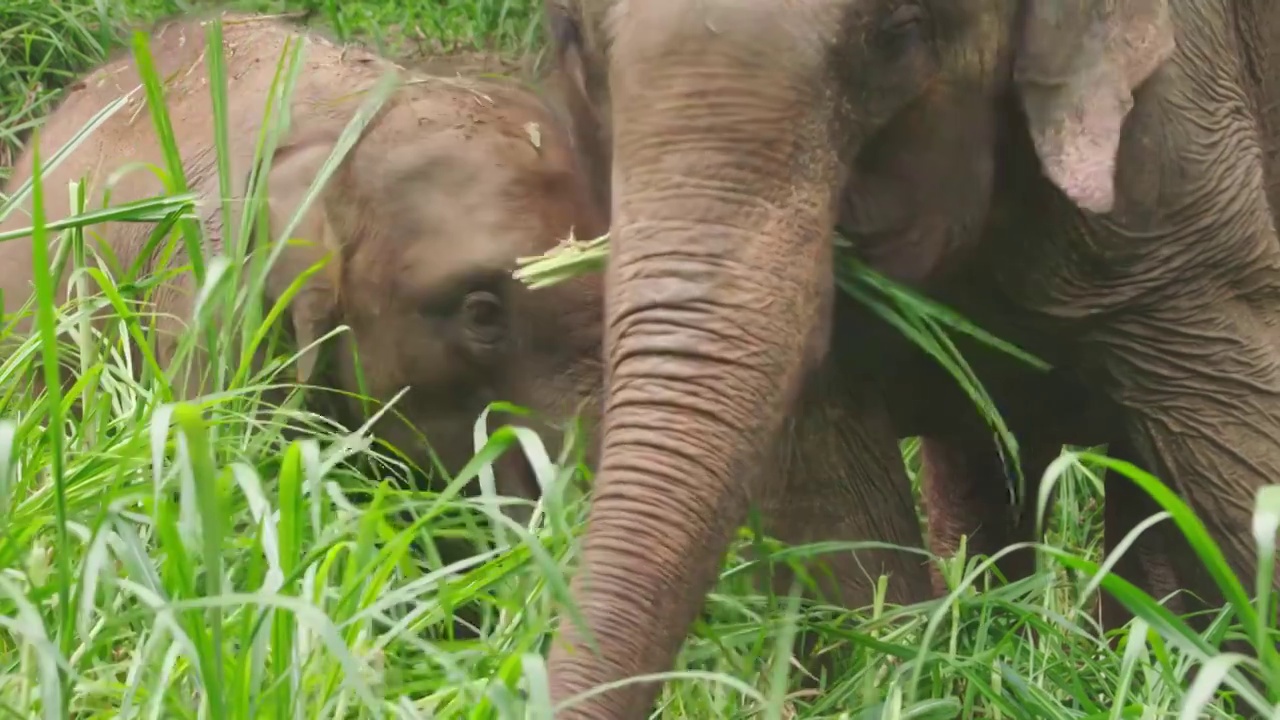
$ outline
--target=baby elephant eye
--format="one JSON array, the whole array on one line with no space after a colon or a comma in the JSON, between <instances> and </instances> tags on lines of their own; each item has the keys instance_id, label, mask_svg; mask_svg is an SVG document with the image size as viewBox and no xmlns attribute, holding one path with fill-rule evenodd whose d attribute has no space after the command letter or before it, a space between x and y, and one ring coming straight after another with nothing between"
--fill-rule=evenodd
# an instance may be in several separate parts
<instances>
[{"instance_id":1,"label":"baby elephant eye","mask_svg":"<svg viewBox=\"0 0 1280 720\"><path fill-rule=\"evenodd\" d=\"M505 329L505 315L503 305L497 296L488 292L474 292L466 296L462 309L462 314L468 329L479 342L492 343L500 340Z\"/></svg>"}]
</instances>

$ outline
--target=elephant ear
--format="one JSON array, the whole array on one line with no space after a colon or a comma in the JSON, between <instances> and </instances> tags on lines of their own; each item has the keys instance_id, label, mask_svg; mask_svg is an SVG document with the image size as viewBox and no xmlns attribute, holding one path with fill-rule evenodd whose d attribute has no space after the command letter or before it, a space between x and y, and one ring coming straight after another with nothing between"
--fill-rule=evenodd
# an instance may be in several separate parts
<instances>
[{"instance_id":1,"label":"elephant ear","mask_svg":"<svg viewBox=\"0 0 1280 720\"><path fill-rule=\"evenodd\" d=\"M567 0L544 0L544 15L555 58L556 65L568 81L572 88L585 102L588 98L581 19L576 11Z\"/></svg>"},{"instance_id":2,"label":"elephant ear","mask_svg":"<svg viewBox=\"0 0 1280 720\"><path fill-rule=\"evenodd\" d=\"M559 86L569 118L571 138L593 186L607 198L608 194L610 155L610 132L606 118L607 88L602 87L604 81L598 75L602 72L601 59L589 36L595 26L586 23L600 22L599 18L583 18L583 3L579 0L544 0L544 15L554 55L555 76L552 80Z\"/></svg>"},{"instance_id":3,"label":"elephant ear","mask_svg":"<svg viewBox=\"0 0 1280 720\"><path fill-rule=\"evenodd\" d=\"M1115 202L1115 167L1123 123L1133 104L1133 92L1174 53L1174 31L1167 0L1026 0L1014 71L1034 144L1046 175L1081 208L1098 213L1110 212Z\"/></svg>"},{"instance_id":4,"label":"elephant ear","mask_svg":"<svg viewBox=\"0 0 1280 720\"><path fill-rule=\"evenodd\" d=\"M338 318L342 253L342 246L327 213L329 192L321 191L287 237L279 237L293 218L332 148L332 142L300 141L277 149L267 180L269 229L271 241L287 243L267 275L264 290L268 302L275 303L284 295L299 276L318 263L325 264L310 276L291 298L288 309L297 348L305 348L336 326ZM298 381L305 384L313 378L320 355L320 349L313 347L302 353L297 362Z\"/></svg>"}]
</instances>

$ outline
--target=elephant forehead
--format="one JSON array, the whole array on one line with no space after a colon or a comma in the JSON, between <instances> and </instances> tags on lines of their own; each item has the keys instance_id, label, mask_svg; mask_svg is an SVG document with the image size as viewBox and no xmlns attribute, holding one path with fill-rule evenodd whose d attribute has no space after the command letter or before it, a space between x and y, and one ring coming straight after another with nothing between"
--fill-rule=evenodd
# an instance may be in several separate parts
<instances>
[{"instance_id":1,"label":"elephant forehead","mask_svg":"<svg viewBox=\"0 0 1280 720\"><path fill-rule=\"evenodd\" d=\"M421 99L391 118L358 146L353 172L365 232L351 260L359 276L385 280L373 291L416 294L435 292L459 277L511 271L517 257L536 254L557 242L554 225L572 204L570 182L574 168L562 130L540 111L532 97L487 87L484 99L468 94L466 104L437 94ZM399 289L385 282L389 273Z\"/></svg>"},{"instance_id":2,"label":"elephant forehead","mask_svg":"<svg viewBox=\"0 0 1280 720\"><path fill-rule=\"evenodd\" d=\"M785 46L789 52L784 57L791 63L804 62L803 50L811 51L808 60L818 63L838 38L839 29L847 23L847 16L859 14L865 4L844 0L777 0L773 2L743 2L739 0L644 0L621 2L611 15L610 23L615 29L626 28L627 32L615 39L626 44L639 43L653 51L661 53L675 52L688 53L709 50L723 42L765 53ZM619 50L626 51L630 48L619 45Z\"/></svg>"},{"instance_id":3,"label":"elephant forehead","mask_svg":"<svg viewBox=\"0 0 1280 720\"><path fill-rule=\"evenodd\" d=\"M533 218L512 203L504 188L509 182L510 170L495 163L487 166L471 164L449 166L436 164L424 169L423 175L395 186L382 210L367 220L377 227L353 258L361 275L383 279L389 270L398 289L412 294L423 288L436 288L450 283L452 278L513 270L515 258L530 251Z\"/></svg>"}]
</instances>

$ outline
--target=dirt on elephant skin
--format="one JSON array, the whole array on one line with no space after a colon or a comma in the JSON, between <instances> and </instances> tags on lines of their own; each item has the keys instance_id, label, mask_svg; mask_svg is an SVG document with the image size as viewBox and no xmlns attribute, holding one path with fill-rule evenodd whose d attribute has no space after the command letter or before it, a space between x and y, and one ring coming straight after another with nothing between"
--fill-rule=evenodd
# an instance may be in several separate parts
<instances>
[{"instance_id":1,"label":"dirt on elephant skin","mask_svg":"<svg viewBox=\"0 0 1280 720\"><path fill-rule=\"evenodd\" d=\"M512 75L520 72L523 68L519 61L490 52L456 50L456 51L408 57L401 60L407 67L435 76L452 77L456 75L470 76L496 74L501 75Z\"/></svg>"}]
</instances>

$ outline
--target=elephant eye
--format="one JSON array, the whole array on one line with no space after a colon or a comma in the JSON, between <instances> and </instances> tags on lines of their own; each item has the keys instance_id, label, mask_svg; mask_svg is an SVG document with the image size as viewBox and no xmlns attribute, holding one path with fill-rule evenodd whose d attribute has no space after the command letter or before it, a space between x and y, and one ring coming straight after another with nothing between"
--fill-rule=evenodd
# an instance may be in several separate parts
<instances>
[{"instance_id":1,"label":"elephant eye","mask_svg":"<svg viewBox=\"0 0 1280 720\"><path fill-rule=\"evenodd\" d=\"M916 3L905 3L900 5L883 20L881 27L882 31L890 34L899 36L916 32L921 28L926 18L925 9Z\"/></svg>"},{"instance_id":2,"label":"elephant eye","mask_svg":"<svg viewBox=\"0 0 1280 720\"><path fill-rule=\"evenodd\" d=\"M921 5L909 2L900 4L889 14L882 19L877 43L889 59L898 60L916 56L914 50L920 49L924 41L928 17L926 11Z\"/></svg>"},{"instance_id":3,"label":"elephant eye","mask_svg":"<svg viewBox=\"0 0 1280 720\"><path fill-rule=\"evenodd\" d=\"M502 340L506 329L506 320L504 307L501 301L495 294L483 290L467 294L461 309L468 335L476 342L485 345L493 345Z\"/></svg>"}]
</instances>

